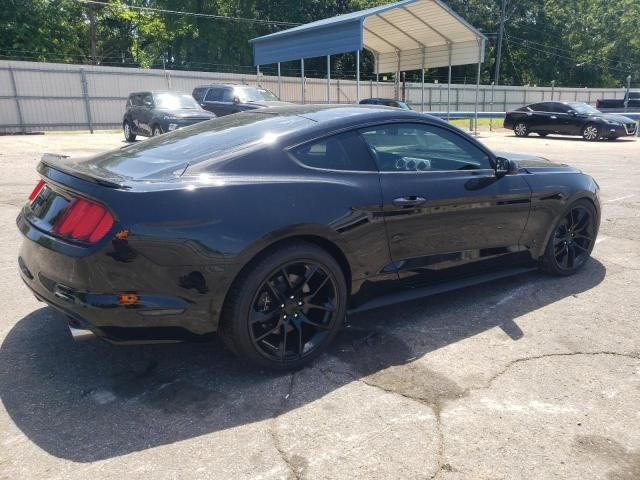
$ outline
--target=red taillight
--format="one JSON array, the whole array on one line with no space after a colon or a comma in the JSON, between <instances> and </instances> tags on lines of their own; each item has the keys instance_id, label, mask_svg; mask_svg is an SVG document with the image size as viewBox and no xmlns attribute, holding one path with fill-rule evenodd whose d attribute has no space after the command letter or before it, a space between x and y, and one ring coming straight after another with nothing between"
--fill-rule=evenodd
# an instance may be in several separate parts
<instances>
[{"instance_id":1,"label":"red taillight","mask_svg":"<svg viewBox=\"0 0 640 480\"><path fill-rule=\"evenodd\" d=\"M85 241L92 243L96 243L106 235L113 225L114 221L113 216L103 205L83 199L76 199L72 200L65 213L60 219L56 221L53 227L53 232L61 236L76 240Z\"/></svg>"},{"instance_id":2,"label":"red taillight","mask_svg":"<svg viewBox=\"0 0 640 480\"><path fill-rule=\"evenodd\" d=\"M44 186L45 184L44 180L40 180L35 187L31 193L28 197L28 199L30 202L34 200L38 195Z\"/></svg>"}]
</instances>

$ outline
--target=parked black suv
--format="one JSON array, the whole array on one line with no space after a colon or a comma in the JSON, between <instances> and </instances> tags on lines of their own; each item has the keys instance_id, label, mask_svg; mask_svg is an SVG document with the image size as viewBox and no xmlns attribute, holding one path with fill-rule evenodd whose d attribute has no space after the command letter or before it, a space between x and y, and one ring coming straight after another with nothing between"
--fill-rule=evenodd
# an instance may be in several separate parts
<instances>
[{"instance_id":1,"label":"parked black suv","mask_svg":"<svg viewBox=\"0 0 640 480\"><path fill-rule=\"evenodd\" d=\"M189 94L165 91L144 91L130 94L126 105L126 109L123 119L123 130L126 141L134 141L137 135L150 136L156 136L166 132L214 118L217 116L202 109Z\"/></svg>"},{"instance_id":2,"label":"parked black suv","mask_svg":"<svg viewBox=\"0 0 640 480\"><path fill-rule=\"evenodd\" d=\"M246 85L230 84L211 84L196 87L192 94L194 99L199 103L202 108L214 113L218 116L222 116L258 108L263 108L268 106L285 105L289 102L281 102L273 93L266 89L259 87L254 87Z\"/></svg>"}]
</instances>

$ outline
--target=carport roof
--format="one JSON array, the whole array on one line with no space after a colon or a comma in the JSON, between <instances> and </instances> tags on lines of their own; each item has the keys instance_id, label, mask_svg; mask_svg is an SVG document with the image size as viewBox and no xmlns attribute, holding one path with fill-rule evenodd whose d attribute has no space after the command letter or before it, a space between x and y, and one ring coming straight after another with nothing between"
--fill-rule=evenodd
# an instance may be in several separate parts
<instances>
[{"instance_id":1,"label":"carport roof","mask_svg":"<svg viewBox=\"0 0 640 480\"><path fill-rule=\"evenodd\" d=\"M255 64L259 65L357 51L365 48L373 52L376 57L376 69L378 73L398 70L398 58L400 62L400 70L412 70L445 66L483 62L485 36L439 0L404 0L398 2L321 20L250 40L253 46Z\"/></svg>"}]
</instances>

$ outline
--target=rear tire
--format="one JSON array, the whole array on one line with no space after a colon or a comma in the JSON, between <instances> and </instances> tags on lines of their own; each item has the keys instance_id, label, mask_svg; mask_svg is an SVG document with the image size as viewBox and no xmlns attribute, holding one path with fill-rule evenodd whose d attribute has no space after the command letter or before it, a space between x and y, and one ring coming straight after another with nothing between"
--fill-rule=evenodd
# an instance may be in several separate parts
<instances>
[{"instance_id":1,"label":"rear tire","mask_svg":"<svg viewBox=\"0 0 640 480\"><path fill-rule=\"evenodd\" d=\"M516 136L521 137L527 137L530 133L528 125L524 122L520 121L514 125L514 129L513 129Z\"/></svg>"},{"instance_id":2,"label":"rear tire","mask_svg":"<svg viewBox=\"0 0 640 480\"><path fill-rule=\"evenodd\" d=\"M222 313L219 332L226 346L243 361L259 367L278 371L295 370L312 361L326 349L342 326L346 312L348 294L345 277L339 264L329 253L316 245L304 242L294 242L269 251L246 268L233 283Z\"/></svg>"},{"instance_id":3,"label":"rear tire","mask_svg":"<svg viewBox=\"0 0 640 480\"><path fill-rule=\"evenodd\" d=\"M131 124L127 121L126 120L123 124L123 133L126 141L131 142L135 141L136 137L136 135L132 133Z\"/></svg>"},{"instance_id":4,"label":"rear tire","mask_svg":"<svg viewBox=\"0 0 640 480\"><path fill-rule=\"evenodd\" d=\"M590 123L583 128L582 133L583 140L590 141L598 141L601 135L600 128L596 124Z\"/></svg>"},{"instance_id":5,"label":"rear tire","mask_svg":"<svg viewBox=\"0 0 640 480\"><path fill-rule=\"evenodd\" d=\"M598 229L597 218L597 213L592 203L585 199L580 199L569 206L557 221L555 225L540 263L540 268L544 271L553 275L564 276L572 275L582 268L589 258L594 247Z\"/></svg>"}]
</instances>

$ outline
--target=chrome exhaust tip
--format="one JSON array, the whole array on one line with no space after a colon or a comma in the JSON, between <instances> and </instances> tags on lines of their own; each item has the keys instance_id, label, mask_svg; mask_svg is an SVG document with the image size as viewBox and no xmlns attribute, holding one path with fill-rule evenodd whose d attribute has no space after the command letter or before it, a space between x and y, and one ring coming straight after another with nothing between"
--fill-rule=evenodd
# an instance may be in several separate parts
<instances>
[{"instance_id":1,"label":"chrome exhaust tip","mask_svg":"<svg viewBox=\"0 0 640 480\"><path fill-rule=\"evenodd\" d=\"M83 341L88 340L97 336L90 330L77 328L70 325L68 327L70 331L72 338L76 341Z\"/></svg>"}]
</instances>

